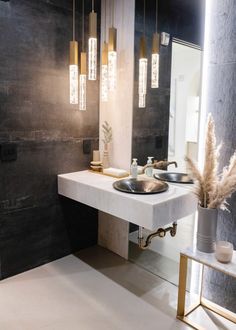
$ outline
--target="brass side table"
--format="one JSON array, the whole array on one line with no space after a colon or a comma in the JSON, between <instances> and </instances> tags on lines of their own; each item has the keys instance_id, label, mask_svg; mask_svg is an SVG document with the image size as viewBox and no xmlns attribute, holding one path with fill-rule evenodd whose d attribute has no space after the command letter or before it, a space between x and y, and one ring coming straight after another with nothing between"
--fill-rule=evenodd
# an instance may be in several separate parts
<instances>
[{"instance_id":1,"label":"brass side table","mask_svg":"<svg viewBox=\"0 0 236 330\"><path fill-rule=\"evenodd\" d=\"M203 286L204 266L207 266L218 271L219 271L236 279L236 251L234 251L232 262L228 264L224 264L217 261L214 254L209 254L200 252L194 249L189 248L184 251L180 253L179 285L178 294L177 317L180 320L191 326L193 328L199 330L205 329L188 318L188 315L195 310L200 306L206 307L208 309L218 314L236 324L236 314L231 312L212 302L202 297ZM196 261L202 265L201 283L200 294L198 302L192 306L187 310L185 308L186 283L187 279L187 273L188 259Z\"/></svg>"}]
</instances>

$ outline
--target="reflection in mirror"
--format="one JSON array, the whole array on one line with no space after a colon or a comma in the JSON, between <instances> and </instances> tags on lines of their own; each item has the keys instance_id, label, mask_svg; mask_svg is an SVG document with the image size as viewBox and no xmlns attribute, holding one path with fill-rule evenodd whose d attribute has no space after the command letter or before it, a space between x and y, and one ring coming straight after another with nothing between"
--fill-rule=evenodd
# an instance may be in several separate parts
<instances>
[{"instance_id":1,"label":"reflection in mirror","mask_svg":"<svg viewBox=\"0 0 236 330\"><path fill-rule=\"evenodd\" d=\"M148 67L148 73L146 107L142 109L138 107L138 68L139 40L142 33L142 26L143 0L136 0L135 5L135 62L133 116L132 149L132 156L138 159L139 165L146 165L148 155L158 160L167 159L178 163L177 169L172 165L168 167L168 171L186 172L184 157L187 154L196 159L197 155L199 107L199 102L201 86L201 70L205 9L205 0L158 0L158 33L165 32L170 34L171 39L168 47L160 46L159 88L151 89L151 75L150 64ZM138 231L137 226L131 225L130 230L129 259L154 274L159 276L171 283L178 285L179 257L180 250L192 245L194 237L194 214L181 219L169 219L170 223L177 220L178 224L177 234L174 238L168 235L164 238L154 238L148 250L140 251L137 243ZM155 8L156 0L147 0L146 5L146 33L148 52L148 62L150 63L152 35L155 28ZM190 266L188 286L192 291L197 292L198 276L198 269ZM150 234L149 230L143 230L144 237ZM195 273L195 279L190 275Z\"/></svg>"},{"instance_id":2,"label":"reflection in mirror","mask_svg":"<svg viewBox=\"0 0 236 330\"><path fill-rule=\"evenodd\" d=\"M201 65L202 52L198 47L194 47L194 45L181 43L178 41L173 41L172 46L171 82L170 106L169 115L169 128L168 151L168 161L176 161L178 165L177 172L186 172L185 155L187 155L193 159L197 160L198 140L199 110L200 93Z\"/></svg>"},{"instance_id":3,"label":"reflection in mirror","mask_svg":"<svg viewBox=\"0 0 236 330\"><path fill-rule=\"evenodd\" d=\"M132 150L132 157L137 158L140 165L146 165L148 155L160 161L169 157L173 159L174 150L168 151L168 137L172 139L171 147L174 148L174 133L169 133L170 98L173 94L171 81L172 77L171 68L173 63L172 46L175 45L177 40L182 40L184 43L196 45L201 49L203 45L204 17L205 0L158 0L158 33L167 32L170 36L170 42L168 46L160 45L159 78L159 88L151 89L151 61L152 37L155 30L155 21L156 17L155 12L156 4L156 0L150 0L146 1L145 20L145 32L147 43L148 68L146 104L146 108L139 108L138 103L138 74L139 52L139 42L143 32L143 0L135 0L135 43L134 47L135 59L134 86L133 111ZM174 166L169 166L170 170L174 169ZM197 103L197 99L191 101ZM191 152L194 147L190 146ZM195 51L201 54L200 50ZM191 136L190 142L193 141ZM185 47L192 49L192 47Z\"/></svg>"}]
</instances>

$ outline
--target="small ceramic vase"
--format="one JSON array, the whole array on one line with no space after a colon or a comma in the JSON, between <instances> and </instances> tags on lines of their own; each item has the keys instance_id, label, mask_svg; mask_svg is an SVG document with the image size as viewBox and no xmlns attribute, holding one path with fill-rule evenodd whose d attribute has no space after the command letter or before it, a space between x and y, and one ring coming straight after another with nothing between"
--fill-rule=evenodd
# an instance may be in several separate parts
<instances>
[{"instance_id":1,"label":"small ceramic vase","mask_svg":"<svg viewBox=\"0 0 236 330\"><path fill-rule=\"evenodd\" d=\"M110 167L109 156L108 145L106 142L104 145L103 157L102 161L103 169Z\"/></svg>"}]
</instances>

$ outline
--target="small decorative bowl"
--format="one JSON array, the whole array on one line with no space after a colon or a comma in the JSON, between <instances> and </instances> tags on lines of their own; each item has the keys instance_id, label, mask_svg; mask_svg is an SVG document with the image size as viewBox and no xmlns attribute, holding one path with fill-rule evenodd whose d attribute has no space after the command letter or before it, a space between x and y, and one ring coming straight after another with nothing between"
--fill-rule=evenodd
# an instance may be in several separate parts
<instances>
[{"instance_id":1,"label":"small decorative bowl","mask_svg":"<svg viewBox=\"0 0 236 330\"><path fill-rule=\"evenodd\" d=\"M216 259L220 262L224 263L228 263L231 262L233 254L233 246L230 242L224 241L219 241L217 242L216 243L216 248L215 253Z\"/></svg>"}]
</instances>

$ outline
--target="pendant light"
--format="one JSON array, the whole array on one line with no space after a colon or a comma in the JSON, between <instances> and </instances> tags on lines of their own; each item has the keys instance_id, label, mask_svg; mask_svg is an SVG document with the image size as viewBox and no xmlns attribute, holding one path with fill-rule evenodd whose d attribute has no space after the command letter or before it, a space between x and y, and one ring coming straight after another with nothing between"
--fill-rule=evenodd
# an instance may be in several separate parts
<instances>
[{"instance_id":1,"label":"pendant light","mask_svg":"<svg viewBox=\"0 0 236 330\"><path fill-rule=\"evenodd\" d=\"M89 17L89 31L88 50L88 79L91 80L96 80L97 70L97 15L94 11L94 0L92 0L92 12L90 12Z\"/></svg>"},{"instance_id":2,"label":"pendant light","mask_svg":"<svg viewBox=\"0 0 236 330\"><path fill-rule=\"evenodd\" d=\"M75 39L75 0L73 0L73 41L70 41L70 61L69 70L70 90L70 104L78 104L78 75L79 71L78 64L78 43Z\"/></svg>"},{"instance_id":3,"label":"pendant light","mask_svg":"<svg viewBox=\"0 0 236 330\"><path fill-rule=\"evenodd\" d=\"M108 44L106 41L106 0L105 0L104 5L105 3L105 12L104 31L104 41L102 51L102 61L101 80L101 101L103 102L107 102L108 100Z\"/></svg>"},{"instance_id":4,"label":"pendant light","mask_svg":"<svg viewBox=\"0 0 236 330\"><path fill-rule=\"evenodd\" d=\"M86 53L84 50L84 0L82 2L82 51L80 55L80 69L79 92L79 110L86 110L86 80L87 76L86 63Z\"/></svg>"},{"instance_id":5,"label":"pendant light","mask_svg":"<svg viewBox=\"0 0 236 330\"><path fill-rule=\"evenodd\" d=\"M101 99L103 102L107 102L108 100L108 44L104 41L102 53L102 74L101 91Z\"/></svg>"},{"instance_id":6,"label":"pendant light","mask_svg":"<svg viewBox=\"0 0 236 330\"><path fill-rule=\"evenodd\" d=\"M151 76L151 88L158 88L159 86L159 62L160 44L160 40L159 35L157 32L158 13L158 0L156 0L156 30L154 34L153 33L152 48L152 57Z\"/></svg>"},{"instance_id":7,"label":"pendant light","mask_svg":"<svg viewBox=\"0 0 236 330\"><path fill-rule=\"evenodd\" d=\"M143 0L144 2L143 21L143 34L140 39L140 47L139 66L139 75L138 84L139 104L139 108L145 108L146 106L147 83L147 70L148 62L146 48L145 28L145 0Z\"/></svg>"},{"instance_id":8,"label":"pendant light","mask_svg":"<svg viewBox=\"0 0 236 330\"><path fill-rule=\"evenodd\" d=\"M109 34L108 53L108 86L110 91L114 91L116 87L117 71L117 51L116 46L117 34L117 30L114 26L114 0L112 0L112 9L111 7L112 13L112 26L109 30Z\"/></svg>"}]
</instances>

